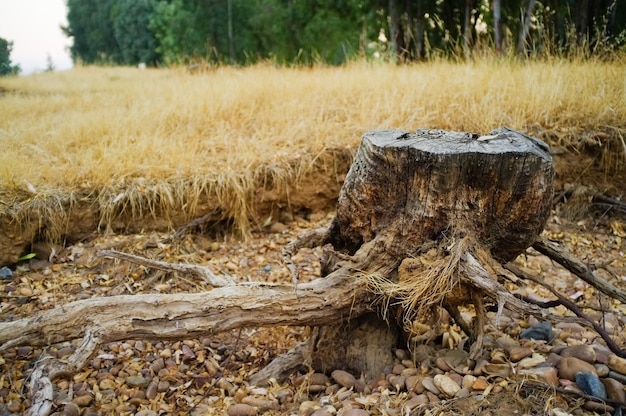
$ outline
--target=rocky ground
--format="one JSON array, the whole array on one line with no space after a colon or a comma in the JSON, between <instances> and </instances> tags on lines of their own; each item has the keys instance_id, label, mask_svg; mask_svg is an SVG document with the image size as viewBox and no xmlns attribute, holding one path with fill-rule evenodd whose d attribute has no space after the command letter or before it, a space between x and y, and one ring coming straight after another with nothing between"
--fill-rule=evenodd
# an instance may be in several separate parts
<instances>
[{"instance_id":1,"label":"rocky ground","mask_svg":"<svg viewBox=\"0 0 626 416\"><path fill-rule=\"evenodd\" d=\"M372 381L338 368L328 374L300 372L283 382L271 381L268 386L251 386L246 379L274 358L307 337L308 329L299 327L253 328L176 342L131 340L104 345L81 372L54 381L54 410L57 414L74 415L132 414L137 415L346 415L500 415L544 414L548 415L621 414L621 402L626 407L626 361L611 353L597 333L576 324L547 325L532 317L521 316L505 311L496 324L496 315L491 313L483 357L472 369L468 367L464 333L444 315L440 334L426 332L413 346L401 346L395 352L396 362ZM208 231L168 241L169 235L98 236L66 248L38 247L38 257L0 274L0 321L7 322L80 299L124 294L197 292L208 288L185 275L155 271L138 265L96 257L96 251L111 248L160 260L208 265L216 274L227 274L237 281L290 282L290 274L280 259L280 248L306 230L327 224L331 217L316 213L310 219L295 218L286 225L276 222L244 242ZM585 220L570 223L556 214L551 217L544 234L593 267L598 275L623 288L626 278L625 225L619 219ZM626 343L626 306L601 294L531 248L515 261L522 269L539 276L582 307L623 347ZM25 346L0 351L0 414L22 414L31 404L25 384L35 365L45 354L64 359L80 344L78 340L37 348ZM320 251L304 249L296 257L303 281L320 277ZM539 300L553 299L546 289L530 284L508 287L515 293ZM550 312L561 314L570 313L562 306L555 306ZM528 329L535 331L532 339L528 339Z\"/></svg>"}]
</instances>

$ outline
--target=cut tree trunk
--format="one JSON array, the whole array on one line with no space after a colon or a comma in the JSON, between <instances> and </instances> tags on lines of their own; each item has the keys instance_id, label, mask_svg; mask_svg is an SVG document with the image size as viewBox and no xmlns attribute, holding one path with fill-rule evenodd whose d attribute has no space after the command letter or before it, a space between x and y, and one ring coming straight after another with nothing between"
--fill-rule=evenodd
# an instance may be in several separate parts
<instances>
[{"instance_id":1,"label":"cut tree trunk","mask_svg":"<svg viewBox=\"0 0 626 416\"><path fill-rule=\"evenodd\" d=\"M317 369L325 370L324 362L329 357L344 356L344 364L349 362L352 371L373 377L393 360L391 353L396 342L410 338L411 322L415 319L427 319L436 315L436 309L443 305L453 317L461 318L457 306L473 304L477 315L473 327L465 322L458 322L469 334L474 344L471 357L476 358L481 352L482 333L485 320L483 297L499 298L489 283L464 273L460 263L478 259L478 266L493 270L501 263L512 260L534 242L543 229L551 206L554 170L548 146L542 142L504 127L486 136L437 130L418 130L415 134L399 131L375 131L365 135L339 196L336 217L328 230L307 235L285 250L286 261L301 247L331 243L332 247L324 263L323 274L334 273L337 268L336 259L350 256L353 273L365 277L370 289L395 306L390 314L383 305L381 311L399 320L388 325L373 325L370 319L356 325L325 328L311 349L311 361ZM375 350L366 353L379 358L366 363L356 364L349 358L353 345L345 345L336 339L361 339L364 331L384 341L367 347ZM399 336L393 336L396 323L405 329Z\"/></svg>"}]
</instances>

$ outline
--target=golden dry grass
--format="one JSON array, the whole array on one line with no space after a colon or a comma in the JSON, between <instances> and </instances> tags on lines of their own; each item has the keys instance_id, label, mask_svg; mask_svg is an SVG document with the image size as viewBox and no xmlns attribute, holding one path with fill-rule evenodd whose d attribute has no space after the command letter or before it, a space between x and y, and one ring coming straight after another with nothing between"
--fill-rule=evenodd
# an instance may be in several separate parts
<instances>
[{"instance_id":1,"label":"golden dry grass","mask_svg":"<svg viewBox=\"0 0 626 416\"><path fill-rule=\"evenodd\" d=\"M48 200L51 195L82 195L89 190L98 190L92 195L104 217L124 211L142 215L159 207L167 209L193 208L202 194L214 198L242 225L250 213L250 200L260 180L280 190L308 174L314 161L328 149L356 148L364 132L373 129L398 129L436 128L485 132L502 125L526 131L538 127L556 132L558 137L570 137L567 132L614 128L621 133L626 126L626 62L605 63L588 61L521 62L489 59L467 64L443 62L403 66L357 62L344 67L282 68L266 64L243 68L221 67L194 74L181 68L140 71L134 68L79 68L64 72L0 79L0 194L4 200L0 212L16 211L16 206L35 199Z\"/></svg>"}]
</instances>

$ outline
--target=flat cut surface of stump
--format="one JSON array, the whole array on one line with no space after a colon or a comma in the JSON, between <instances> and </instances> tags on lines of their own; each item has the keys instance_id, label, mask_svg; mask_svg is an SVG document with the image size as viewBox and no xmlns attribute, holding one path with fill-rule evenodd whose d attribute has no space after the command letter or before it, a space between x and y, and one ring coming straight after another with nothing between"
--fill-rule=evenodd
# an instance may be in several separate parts
<instances>
[{"instance_id":1,"label":"flat cut surface of stump","mask_svg":"<svg viewBox=\"0 0 626 416\"><path fill-rule=\"evenodd\" d=\"M340 234L337 239L346 251L355 252L363 243L376 239L386 239L386 251L391 250L390 256L406 257L406 249L419 246L425 241L434 240L456 228L470 233L497 258L504 261L513 259L530 245L541 232L549 214L553 189L554 170L549 147L545 143L507 128L501 128L483 136L471 133L448 132L439 130L422 130L412 133L396 130L370 132L365 135L339 196L336 225Z\"/></svg>"}]
</instances>

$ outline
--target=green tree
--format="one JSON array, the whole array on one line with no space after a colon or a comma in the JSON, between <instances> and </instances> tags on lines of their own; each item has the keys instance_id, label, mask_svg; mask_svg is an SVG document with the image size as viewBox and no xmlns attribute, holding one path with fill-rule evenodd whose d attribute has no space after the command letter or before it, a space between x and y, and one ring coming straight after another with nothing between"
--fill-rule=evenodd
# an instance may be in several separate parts
<instances>
[{"instance_id":1,"label":"green tree","mask_svg":"<svg viewBox=\"0 0 626 416\"><path fill-rule=\"evenodd\" d=\"M157 4L155 0L117 0L111 10L110 16L112 24L114 36L120 51L121 63L128 65L135 65L139 63L144 63L153 65L157 63L159 57L156 50L157 46L157 41L149 27L149 22Z\"/></svg>"},{"instance_id":2,"label":"green tree","mask_svg":"<svg viewBox=\"0 0 626 416\"><path fill-rule=\"evenodd\" d=\"M122 63L121 51L115 36L111 15L113 6L117 3L117 0L100 0L96 1L86 0L67 0L68 13L67 15L68 25L62 28L65 34L74 41L70 49L72 59L76 62L81 62L89 64L98 63Z\"/></svg>"},{"instance_id":3,"label":"green tree","mask_svg":"<svg viewBox=\"0 0 626 416\"><path fill-rule=\"evenodd\" d=\"M0 76L16 75L21 71L20 66L11 62L10 55L12 51L13 46L13 42L10 42L5 39L0 37Z\"/></svg>"}]
</instances>

